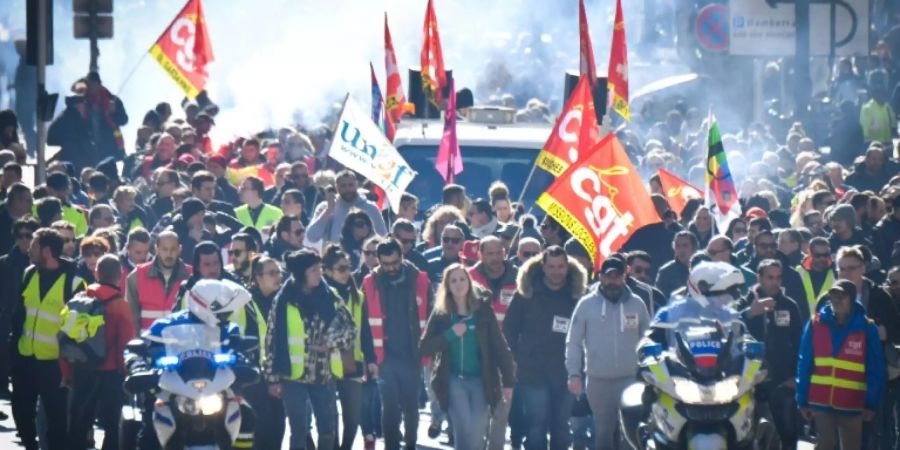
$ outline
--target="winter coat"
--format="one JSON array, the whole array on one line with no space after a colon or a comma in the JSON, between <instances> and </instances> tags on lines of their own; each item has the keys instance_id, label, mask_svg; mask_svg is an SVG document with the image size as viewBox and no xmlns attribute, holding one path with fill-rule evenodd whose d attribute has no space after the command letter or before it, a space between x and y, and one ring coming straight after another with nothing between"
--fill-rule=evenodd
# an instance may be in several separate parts
<instances>
[{"instance_id":1,"label":"winter coat","mask_svg":"<svg viewBox=\"0 0 900 450\"><path fill-rule=\"evenodd\" d=\"M532 385L565 384L567 380L567 373L564 358L567 334L571 317L578 300L585 293L587 274L571 256L568 260L568 273L566 283L560 290L551 290L543 280L542 262L539 257L527 261L519 270L517 281L517 291L512 300L504 321L503 333L514 355L517 366L516 378L519 382Z\"/></svg>"},{"instance_id":2,"label":"winter coat","mask_svg":"<svg viewBox=\"0 0 900 450\"><path fill-rule=\"evenodd\" d=\"M83 168L95 165L100 159L96 148L89 121L75 108L67 107L61 115L55 118L48 128L47 144L61 147L60 151L54 156L55 160L72 162L76 173L80 173Z\"/></svg>"},{"instance_id":3,"label":"winter coat","mask_svg":"<svg viewBox=\"0 0 900 450\"><path fill-rule=\"evenodd\" d=\"M750 317L750 307L757 298L765 298L769 296L763 294L758 285L752 288L747 296L739 300L734 306L739 311L748 330L754 339L765 344L766 351L765 358L769 368L769 380L779 384L791 378L796 372L797 356L799 352L800 340L804 325L803 318L800 308L795 300L785 295L784 290L774 297L775 305L772 311L755 317Z\"/></svg>"}]
</instances>

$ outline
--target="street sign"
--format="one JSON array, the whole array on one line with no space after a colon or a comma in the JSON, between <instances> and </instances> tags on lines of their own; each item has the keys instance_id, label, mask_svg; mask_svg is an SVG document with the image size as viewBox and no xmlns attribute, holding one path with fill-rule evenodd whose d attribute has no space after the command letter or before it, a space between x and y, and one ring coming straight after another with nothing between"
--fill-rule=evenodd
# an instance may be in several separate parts
<instances>
[{"instance_id":1,"label":"street sign","mask_svg":"<svg viewBox=\"0 0 900 450\"><path fill-rule=\"evenodd\" d=\"M729 49L729 16L728 7L720 4L711 4L702 8L699 12L695 21L694 33L699 43L706 51L721 52Z\"/></svg>"},{"instance_id":2,"label":"street sign","mask_svg":"<svg viewBox=\"0 0 900 450\"><path fill-rule=\"evenodd\" d=\"M73 34L76 39L91 39L91 16L83 15L75 15L73 18ZM97 39L110 39L114 36L113 29L113 16L101 15L97 15L94 30L95 30Z\"/></svg>"},{"instance_id":3,"label":"street sign","mask_svg":"<svg viewBox=\"0 0 900 450\"><path fill-rule=\"evenodd\" d=\"M751 0L730 0L730 43L729 52L734 55L761 56L794 56L796 43L795 6L793 2ZM811 0L810 9L809 26L812 37L810 41L810 56L826 56L830 54L831 38L831 2L835 4L834 30L835 52L836 56L844 56L868 53L869 37L869 20L868 0Z\"/></svg>"}]
</instances>

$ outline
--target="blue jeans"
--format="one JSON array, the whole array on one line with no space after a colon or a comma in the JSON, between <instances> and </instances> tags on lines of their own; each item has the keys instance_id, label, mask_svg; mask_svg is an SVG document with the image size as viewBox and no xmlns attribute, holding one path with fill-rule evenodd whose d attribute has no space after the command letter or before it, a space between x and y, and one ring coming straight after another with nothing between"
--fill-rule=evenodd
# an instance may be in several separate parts
<instances>
[{"instance_id":1,"label":"blue jeans","mask_svg":"<svg viewBox=\"0 0 900 450\"><path fill-rule=\"evenodd\" d=\"M380 367L378 383L382 399L382 428L385 450L398 450L400 446L400 423L402 418L404 425L404 441L406 448L415 448L419 421L418 397L422 382L422 368L416 364L407 365L386 363ZM325 449L331 447L319 447Z\"/></svg>"},{"instance_id":2,"label":"blue jeans","mask_svg":"<svg viewBox=\"0 0 900 450\"><path fill-rule=\"evenodd\" d=\"M526 450L546 450L548 442L547 435L550 434L550 450L565 450L569 448L571 440L569 422L575 398L568 390L565 382L554 385L550 384L519 384L528 428L524 445Z\"/></svg>"},{"instance_id":3,"label":"blue jeans","mask_svg":"<svg viewBox=\"0 0 900 450\"><path fill-rule=\"evenodd\" d=\"M368 380L363 384L362 399L362 410L360 420L360 426L364 437L372 437L381 436L381 406L380 395L377 383L373 380Z\"/></svg>"},{"instance_id":4,"label":"blue jeans","mask_svg":"<svg viewBox=\"0 0 900 450\"><path fill-rule=\"evenodd\" d=\"M317 449L333 449L335 440L335 428L337 419L336 396L336 389L334 384L310 384L291 382L283 382L282 387L282 399L290 427L290 446L292 450L305 448L309 429L310 417L310 402L315 417L318 437Z\"/></svg>"},{"instance_id":5,"label":"blue jeans","mask_svg":"<svg viewBox=\"0 0 900 450\"><path fill-rule=\"evenodd\" d=\"M433 368L432 365L424 366L424 382L427 390L429 405L431 416L431 426L438 428L442 428L443 423L445 419L445 411L443 411L431 386L430 380L431 380Z\"/></svg>"},{"instance_id":6,"label":"blue jeans","mask_svg":"<svg viewBox=\"0 0 900 450\"><path fill-rule=\"evenodd\" d=\"M481 378L462 378L451 376L448 383L448 406L454 438L454 449L459 450L480 450L484 449L490 411L483 387L483 382Z\"/></svg>"},{"instance_id":7,"label":"blue jeans","mask_svg":"<svg viewBox=\"0 0 900 450\"><path fill-rule=\"evenodd\" d=\"M517 384L514 389L513 397L510 408L510 412L508 418L508 423L510 430L510 439L513 448L520 448L528 429L527 419L525 416L520 384Z\"/></svg>"}]
</instances>

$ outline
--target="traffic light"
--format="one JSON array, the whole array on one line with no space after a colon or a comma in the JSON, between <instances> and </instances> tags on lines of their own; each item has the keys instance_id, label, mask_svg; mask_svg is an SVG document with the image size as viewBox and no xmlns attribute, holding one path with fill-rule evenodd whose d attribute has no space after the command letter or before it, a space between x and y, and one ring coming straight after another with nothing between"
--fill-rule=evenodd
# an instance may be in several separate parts
<instances>
[{"instance_id":1,"label":"traffic light","mask_svg":"<svg viewBox=\"0 0 900 450\"><path fill-rule=\"evenodd\" d=\"M109 39L113 37L113 0L73 0L73 30L75 39Z\"/></svg>"}]
</instances>

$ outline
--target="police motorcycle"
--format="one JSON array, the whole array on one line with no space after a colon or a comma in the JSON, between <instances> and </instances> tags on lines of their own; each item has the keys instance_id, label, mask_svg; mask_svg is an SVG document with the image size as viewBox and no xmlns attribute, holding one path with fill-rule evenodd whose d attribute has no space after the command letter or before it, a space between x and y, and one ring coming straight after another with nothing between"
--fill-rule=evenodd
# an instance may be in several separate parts
<instances>
[{"instance_id":1,"label":"police motorcycle","mask_svg":"<svg viewBox=\"0 0 900 450\"><path fill-rule=\"evenodd\" d=\"M757 409L756 386L767 378L763 365L764 345L745 337L738 315L722 307L739 295L737 291L744 278L738 269L723 263L701 263L692 271L688 285L689 298L674 303L669 311L663 310L657 318L670 319L668 324L658 326L667 335L662 341L646 340L639 350L638 378L643 382L631 385L623 393L619 411L620 427L629 445L636 449L768 449L771 441L778 442L770 425L763 423L768 432L760 433Z\"/></svg>"},{"instance_id":2,"label":"police motorcycle","mask_svg":"<svg viewBox=\"0 0 900 450\"><path fill-rule=\"evenodd\" d=\"M241 398L235 391L258 380L258 370L241 355L257 346L256 338L240 338L236 325L227 322L227 318L250 301L250 294L237 284L226 280L201 280L188 292L188 310L179 311L154 323L141 339L130 341L126 351L126 362L129 373L124 384L126 393L155 396L152 411L142 411L152 415L152 425L163 449L231 449L240 434L242 421Z\"/></svg>"}]
</instances>

